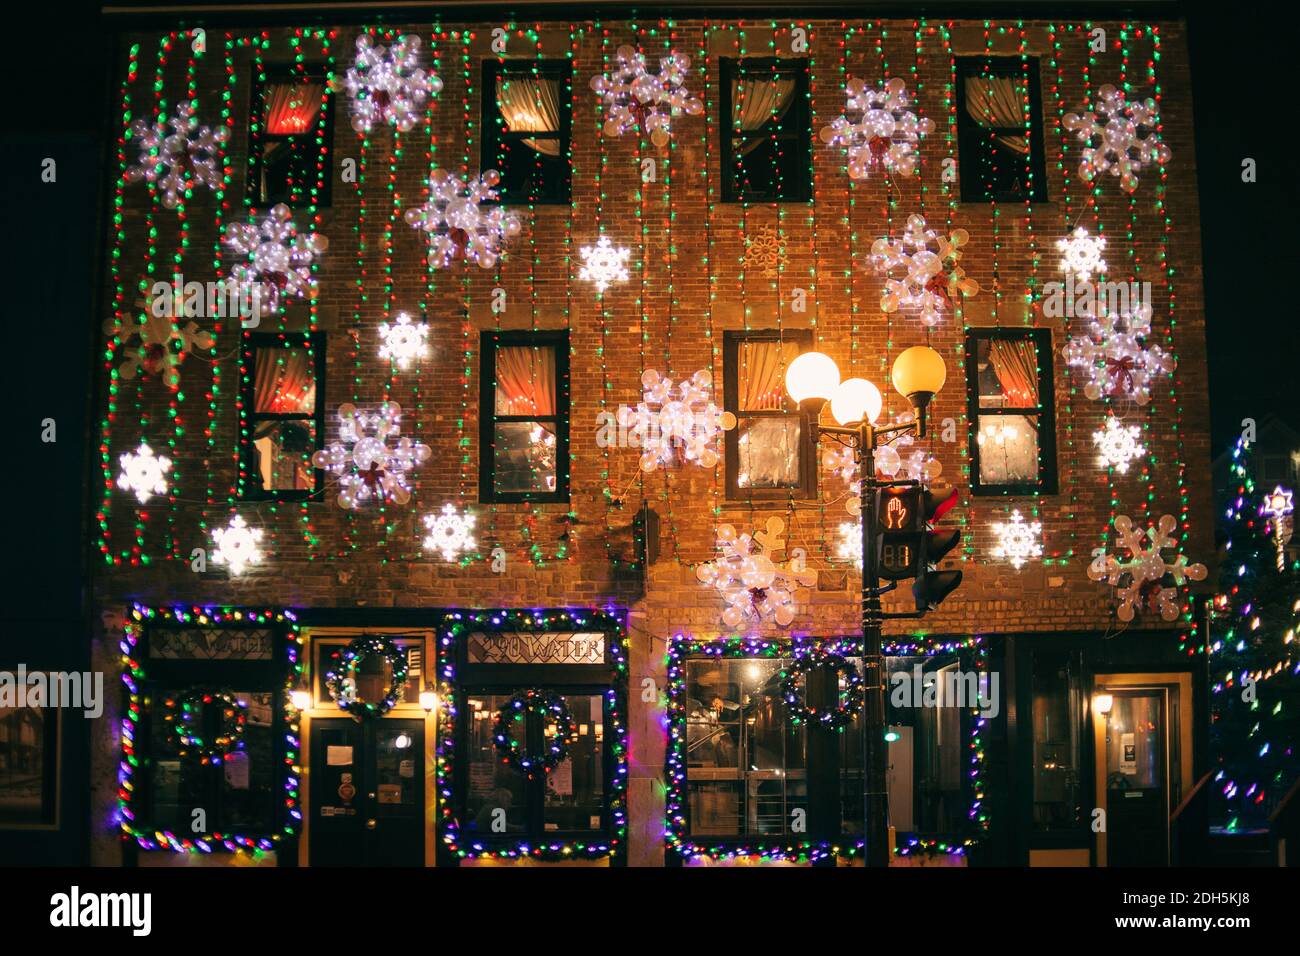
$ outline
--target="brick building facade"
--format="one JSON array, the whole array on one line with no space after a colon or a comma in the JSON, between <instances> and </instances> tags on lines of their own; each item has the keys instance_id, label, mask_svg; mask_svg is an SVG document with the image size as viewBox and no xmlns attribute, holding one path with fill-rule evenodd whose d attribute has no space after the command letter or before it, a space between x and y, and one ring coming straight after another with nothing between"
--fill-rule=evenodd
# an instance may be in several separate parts
<instances>
[{"instance_id":1,"label":"brick building facade","mask_svg":"<svg viewBox=\"0 0 1300 956\"><path fill-rule=\"evenodd\" d=\"M1190 620L1117 622L1113 589L1086 574L1096 548L1115 548L1112 516L1129 513L1139 525L1175 515L1183 554L1205 562L1212 552L1207 381L1189 69L1181 23L817 19L779 23L696 17L666 22L409 23L376 31L379 44L413 32L443 85L410 131L354 131L346 92L322 90L322 203L305 198L291 211L298 226L329 238L313 269L318 291L253 329L253 335L311 332L325 445L337 438L339 404L401 403L403 431L433 450L412 474L410 503L340 509L331 490L300 500L251 500L240 404L248 402L238 320L195 319L214 339L180 361L173 385L157 374L123 377L127 335L145 279L220 280L237 257L221 240L229 226L266 213L249 173L250 122L262 83L348 69L359 27L208 29L202 53L187 32L124 34L117 81L128 124L196 97L200 122L225 126L224 182L168 210L139 182L116 183L101 317L109 330L100 381L104 489L97 507L102 561L94 578L96 667L119 672L122 625L134 601L147 607L286 608L321 628L442 632L446 609L593 608L626 612L627 863L663 865L668 641L674 637L851 638L859 628L859 573L836 551L847 484L818 465L814 493L729 494L725 463L640 472L638 450L598 444L601 414L640 402L645 368L681 378L707 368L722 403L728 333L771 331L807 342L886 392L886 417L906 406L886 383L892 360L906 347L927 342L945 358L949 378L931 406L927 447L959 490L961 541L944 565L963 571L963 585L921 623L928 641L984 639L1010 699L983 742L986 859L1020 863L1032 852L1098 855L1084 837L1060 851L1020 830L1029 763L1028 690L1031 650L1059 639L1086 693L1095 674L1171 672ZM488 130L485 64L559 61L573 72L558 109L567 113L571 201L514 205L523 227L493 267L429 265L426 239L403 215L424 201L431 168L474 177ZM1154 383L1150 403L1123 410L1149 451L1126 475L1098 467L1094 440L1109 406L1089 399L1060 351L1082 320L1044 315L1044 284L1061 278L1056 242L1079 224L1105 235L1110 278L1151 282L1154 339L1177 357L1177 372ZM568 501L483 502L480 492L482 334L495 331L567 332L569 468ZM979 446L968 400L969 331L1047 329L1054 419L1053 492L969 494ZM806 69L811 202L729 202L723 169L723 63L772 58ZM961 63L1007 61L1032 81L1026 135L1041 142L1043 199L963 201ZM816 582L798 591L793 624L724 625L720 595L697 580L696 567L714 558L719 525L759 532L774 515L785 522L779 560L801 549ZM921 140L918 175L849 179L844 152L817 134L844 110L846 81L901 77L935 130ZM876 237L899 235L914 212L940 230L967 229L960 266L980 285L928 329L912 313L881 311L882 281L868 263ZM1160 132L1173 160L1143 169L1133 194L1106 174L1089 184L1078 175L1080 144L1062 122L1110 83L1159 98ZM692 57L685 83L704 110L674 119L671 144L601 132L605 114L590 79L610 69L621 45L639 46L652 61L672 49ZM263 532L264 560L238 577L192 561L235 511ZM118 457L144 441L173 460L170 491L140 505L116 485ZM477 549L463 562L421 550L422 518L449 502L476 515ZM105 720L92 755L93 819L107 822L119 803L120 707ZM404 310L429 323L429 357L406 371L378 357L379 327ZM1018 569L996 557L994 528L1015 507L1042 524L1042 557ZM603 234L630 250L629 279L601 294L579 276L583 249ZM116 865L131 845L105 824L94 834L93 861ZM887 636L902 643L918 632L914 622L892 623ZM157 863L172 853L128 853L127 859ZM136 162L129 142L118 142L123 167ZM911 610L901 587L886 609ZM1201 732L1183 755L1190 776Z\"/></svg>"}]
</instances>

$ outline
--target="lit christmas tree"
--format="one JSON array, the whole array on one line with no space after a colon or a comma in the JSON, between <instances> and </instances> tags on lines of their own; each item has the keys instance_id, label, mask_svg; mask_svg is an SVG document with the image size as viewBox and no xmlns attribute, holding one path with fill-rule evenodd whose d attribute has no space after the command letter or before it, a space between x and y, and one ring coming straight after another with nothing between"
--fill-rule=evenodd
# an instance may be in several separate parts
<instances>
[{"instance_id":1,"label":"lit christmas tree","mask_svg":"<svg viewBox=\"0 0 1300 956\"><path fill-rule=\"evenodd\" d=\"M1269 490L1256 485L1249 446L1240 440L1233 451L1231 496L1224 506L1223 523L1227 536L1212 620L1209 670L1211 681L1211 752L1216 768L1212 824L1232 831L1265 828L1268 815L1300 775L1297 741L1300 736L1300 562L1284 557L1289 518L1275 513Z\"/></svg>"}]
</instances>

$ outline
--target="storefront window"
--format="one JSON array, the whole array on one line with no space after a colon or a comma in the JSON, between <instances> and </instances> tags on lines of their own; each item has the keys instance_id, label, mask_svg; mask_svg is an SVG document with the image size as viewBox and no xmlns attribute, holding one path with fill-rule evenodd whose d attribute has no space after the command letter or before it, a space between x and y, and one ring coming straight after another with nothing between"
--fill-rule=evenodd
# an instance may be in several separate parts
<instances>
[{"instance_id":1,"label":"storefront window","mask_svg":"<svg viewBox=\"0 0 1300 956\"><path fill-rule=\"evenodd\" d=\"M1080 825L1082 808L1079 801L1081 694L1077 673L1071 669L1068 656L1040 652L1035 655L1032 674L1033 776L1033 828L1039 832L1072 829Z\"/></svg>"},{"instance_id":2,"label":"storefront window","mask_svg":"<svg viewBox=\"0 0 1300 956\"><path fill-rule=\"evenodd\" d=\"M949 656L897 656L887 658L889 746L888 798L891 822L899 832L917 832L927 834L956 834L967 828L970 799L964 787L964 769L968 743L966 725L970 705L973 670L963 670L957 658Z\"/></svg>"}]
</instances>

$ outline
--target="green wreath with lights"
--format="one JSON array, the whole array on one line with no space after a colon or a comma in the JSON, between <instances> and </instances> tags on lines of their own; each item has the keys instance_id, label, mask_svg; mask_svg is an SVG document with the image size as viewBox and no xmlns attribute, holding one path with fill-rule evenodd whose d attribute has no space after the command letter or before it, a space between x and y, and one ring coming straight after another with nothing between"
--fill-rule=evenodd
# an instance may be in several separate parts
<instances>
[{"instance_id":1,"label":"green wreath with lights","mask_svg":"<svg viewBox=\"0 0 1300 956\"><path fill-rule=\"evenodd\" d=\"M512 695L497 713L494 731L495 747L505 763L531 780L549 773L569 756L570 750L578 735L577 725L563 696L539 689L531 688ZM524 721L529 713L539 713L555 730L548 735L544 732L545 749L541 755L530 754L512 733L513 726Z\"/></svg>"},{"instance_id":2,"label":"green wreath with lights","mask_svg":"<svg viewBox=\"0 0 1300 956\"><path fill-rule=\"evenodd\" d=\"M839 731L851 723L860 711L864 700L861 691L863 680L856 666L846 658L836 653L813 651L795 658L780 671L780 689L790 717L796 723L803 723ZM835 706L828 709L809 707L806 703L806 696L799 686L799 678L817 669L829 669L841 678Z\"/></svg>"},{"instance_id":3,"label":"green wreath with lights","mask_svg":"<svg viewBox=\"0 0 1300 956\"><path fill-rule=\"evenodd\" d=\"M350 642L327 671L325 676L327 689L339 708L359 720L385 715L403 698L408 667L406 654L392 641L380 635L363 635ZM355 688L350 693L345 684L353 676L363 661L377 655L388 660L391 671L389 687L383 699L377 702L359 700L355 696Z\"/></svg>"},{"instance_id":4,"label":"green wreath with lights","mask_svg":"<svg viewBox=\"0 0 1300 956\"><path fill-rule=\"evenodd\" d=\"M195 688L180 694L170 695L164 698L164 718L167 746L182 758L199 760L203 764L220 764L232 752L244 750L243 737L247 719L248 706L231 691ZM214 704L221 707L221 721L215 733L210 739L205 736L204 718L205 710Z\"/></svg>"}]
</instances>

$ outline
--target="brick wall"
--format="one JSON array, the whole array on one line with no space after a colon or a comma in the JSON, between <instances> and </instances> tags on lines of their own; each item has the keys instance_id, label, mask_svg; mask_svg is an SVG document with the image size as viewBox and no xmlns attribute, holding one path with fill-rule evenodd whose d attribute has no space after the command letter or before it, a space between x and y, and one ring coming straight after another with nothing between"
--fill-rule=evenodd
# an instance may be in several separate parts
<instances>
[{"instance_id":1,"label":"brick wall","mask_svg":"<svg viewBox=\"0 0 1300 956\"><path fill-rule=\"evenodd\" d=\"M1150 29L1103 21L1108 47L1091 55L1083 26L940 24L805 21L811 77L815 201L809 205L723 205L718 167L718 56L788 54L795 36L787 26L683 21L641 36L627 23L543 25L508 39L507 56L573 57L573 205L523 210L523 231L497 268L426 269L422 236L402 220L402 210L419 202L431 162L460 175L478 171L482 61L491 56L491 24L415 26L445 85L424 125L399 138L381 130L364 152L339 95L332 153L333 201L314 226L331 240L321 260L314 322L327 335L326 440L333 440L338 403L398 400L406 411L404 429L435 449L414 479L411 505L344 513L332 501L239 508L266 533L267 562L237 580L189 571L190 549L209 546L205 528L226 524L237 463L237 330L218 328L215 364L193 357L182 365L180 395L155 380L116 382L105 435L112 460L145 437L158 449L175 437L176 499L139 508L115 490L101 519L118 566L102 565L94 585L107 629L96 638L99 663L115 668L113 621L126 601L384 607L619 605L631 608L632 679L661 678L664 642L672 633L721 634L720 601L696 581L694 566L711 558L717 524L757 531L772 514L785 519L787 545L805 549L820 585L803 593L792 632L851 633L858 622L858 576L834 555L844 485L823 472L818 502L727 502L720 474L693 467L639 476L636 450L596 447L597 414L639 401L644 367L682 375L711 367L720 396L724 330L805 327L845 373L875 379L894 412L904 404L884 383L894 355L927 340L948 363L948 383L930 410L935 425L952 418L958 441L931 440L946 480L965 488L968 474L962 324L1052 327L1060 494L1031 499L961 498L963 541L949 564L964 571L964 584L924 625L932 633L1101 630L1114 623L1110 590L1085 576L1113 511L1153 520L1186 504L1189 558L1208 561L1211 549L1206 359L1189 75L1183 24L1162 22L1157 62ZM1091 202L1109 240L1110 278L1151 280L1155 295L1155 332L1180 358L1173 385L1158 383L1149 406L1129 412L1153 454L1147 468L1110 481L1096 465L1091 436L1104 420L1104 407L1085 398L1059 359L1068 320L1045 318L1026 290L1058 277L1055 244ZM478 332L494 328L569 328L572 366L572 497L569 505L478 504ZM223 31L209 30L207 51L189 71L187 40L177 38L158 77L169 105L194 82L201 122L215 122L228 92L231 178L219 217L212 193L198 193L181 216L150 204L138 183L122 192L118 266L127 312L150 260L165 277L177 261L187 279L215 279L221 223L243 221L252 52L244 45L226 51ZM952 56L1022 52L1039 57L1049 202L1033 205L960 203L941 166L957 152ZM850 187L841 154L815 135L841 111L846 77L878 78L884 66L904 79L939 129L923 142L920 175L889 188L879 176ZM865 264L874 238L900 228L912 211L971 232L962 265L983 290L928 334L914 317L880 313L880 282ZM1153 62L1160 90L1164 138L1174 153L1165 180L1149 169L1131 198L1109 176L1092 192L1077 176L1079 145L1059 125L1059 115L1080 109L1088 90L1126 78L1145 97ZM677 119L671 150L601 136L597 97L588 82L624 42L656 55L670 35L672 47L694 58L689 86L706 100L705 115ZM659 859L660 800L651 784L663 767L659 713L632 698L632 860ZM420 517L448 501L476 511L482 560L462 568L419 553ZM418 370L393 374L377 354L379 325L391 312L425 310L433 355ZM991 526L1013 506L1037 510L1049 559L1017 571L993 559ZM578 248L595 241L600 228L633 251L632 279L602 297L577 277ZM660 557L644 576L615 570L610 558L632 556L631 519L643 499L661 515ZM141 44L138 75L127 87L135 117L153 110L158 34L124 38ZM785 242L786 262L773 276L745 263L746 241L766 225ZM266 65L291 59L290 31L272 29L261 58ZM339 28L328 45L340 73L351 63L355 28ZM106 735L96 751L97 779L111 780L114 741ZM342 160L355 158L363 175L359 187L340 178ZM570 510L576 515L563 561L553 556ZM496 546L508 552L506 573L494 574L486 554ZM657 159L658 183L641 183L640 157ZM309 63L323 59L320 39L305 38L300 47ZM129 563L136 543L152 558L144 567ZM292 307L289 325L312 319L306 306ZM113 314L114 280L109 276L103 320ZM495 288L505 289L506 311L489 308ZM807 289L807 311L792 308L794 289Z\"/></svg>"}]
</instances>

